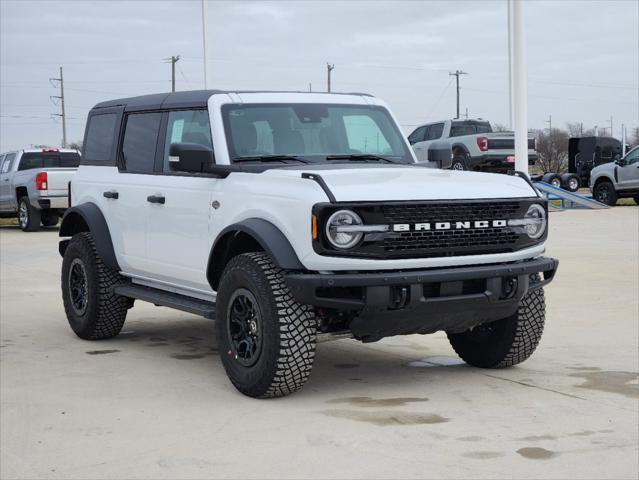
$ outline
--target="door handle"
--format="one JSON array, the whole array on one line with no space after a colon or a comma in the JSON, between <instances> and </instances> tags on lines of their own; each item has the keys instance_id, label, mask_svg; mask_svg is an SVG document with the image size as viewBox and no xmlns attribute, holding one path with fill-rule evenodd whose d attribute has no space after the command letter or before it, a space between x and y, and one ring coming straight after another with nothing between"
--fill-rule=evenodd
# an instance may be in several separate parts
<instances>
[{"instance_id":1,"label":"door handle","mask_svg":"<svg viewBox=\"0 0 639 480\"><path fill-rule=\"evenodd\" d=\"M147 201L151 203L165 204L165 197L161 195L151 195L147 197Z\"/></svg>"},{"instance_id":2,"label":"door handle","mask_svg":"<svg viewBox=\"0 0 639 480\"><path fill-rule=\"evenodd\" d=\"M118 199L119 197L119 193L116 191L105 191L107 192L103 192L103 196L108 199Z\"/></svg>"}]
</instances>

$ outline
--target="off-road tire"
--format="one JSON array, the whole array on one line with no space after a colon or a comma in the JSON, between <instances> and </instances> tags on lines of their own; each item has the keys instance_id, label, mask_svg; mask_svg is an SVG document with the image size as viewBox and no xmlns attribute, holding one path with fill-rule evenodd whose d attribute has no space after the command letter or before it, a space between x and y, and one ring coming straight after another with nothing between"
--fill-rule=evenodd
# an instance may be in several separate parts
<instances>
[{"instance_id":1,"label":"off-road tire","mask_svg":"<svg viewBox=\"0 0 639 480\"><path fill-rule=\"evenodd\" d=\"M113 287L119 284L128 282L117 271L107 267L97 253L92 235L87 232L82 232L73 236L66 249L63 259L61 281L62 294L65 311L71 328L78 337L88 340L100 340L114 337L118 335L125 321L130 299L114 294ZM73 306L69 279L74 261L81 264L86 276L86 306L84 313L79 313Z\"/></svg>"},{"instance_id":2,"label":"off-road tire","mask_svg":"<svg viewBox=\"0 0 639 480\"><path fill-rule=\"evenodd\" d=\"M453 348L460 358L470 365L483 368L501 368L513 366L522 362L529 358L535 350L542 336L545 320L545 302L543 289L537 289L526 294L521 301L517 311L513 316L487 324L479 326L462 333L448 333L448 338Z\"/></svg>"},{"instance_id":3,"label":"off-road tire","mask_svg":"<svg viewBox=\"0 0 639 480\"><path fill-rule=\"evenodd\" d=\"M41 213L41 222L43 226L47 227L51 227L56 226L59 221L60 217L59 215L60 214L47 212L46 211Z\"/></svg>"},{"instance_id":4,"label":"off-road tire","mask_svg":"<svg viewBox=\"0 0 639 480\"><path fill-rule=\"evenodd\" d=\"M606 204L610 206L615 206L617 202L618 197L613 184L609 180L604 180L596 184L593 193L593 198L598 201L602 203Z\"/></svg>"},{"instance_id":5,"label":"off-road tire","mask_svg":"<svg viewBox=\"0 0 639 480\"><path fill-rule=\"evenodd\" d=\"M452 160L450 169L452 170L456 170L460 171L467 170L466 161L465 157L461 155L455 155Z\"/></svg>"},{"instance_id":6,"label":"off-road tire","mask_svg":"<svg viewBox=\"0 0 639 480\"><path fill-rule=\"evenodd\" d=\"M317 329L317 323L310 306L298 303L294 300L284 279L282 270L274 266L269 256L261 252L240 254L231 259L223 271L217 295L217 314L216 329L219 350L226 373L233 384L240 392L251 397L262 398L285 396L299 390L308 379L314 361ZM253 365L247 366L239 362L230 339L229 306L232 296L242 289L250 292L255 298L259 307L260 320L261 350Z\"/></svg>"},{"instance_id":7,"label":"off-road tire","mask_svg":"<svg viewBox=\"0 0 639 480\"><path fill-rule=\"evenodd\" d=\"M41 211L32 206L27 196L24 196L19 199L18 206L18 223L23 232L34 232L40 230L41 216ZM25 217L22 216L24 212Z\"/></svg>"}]
</instances>

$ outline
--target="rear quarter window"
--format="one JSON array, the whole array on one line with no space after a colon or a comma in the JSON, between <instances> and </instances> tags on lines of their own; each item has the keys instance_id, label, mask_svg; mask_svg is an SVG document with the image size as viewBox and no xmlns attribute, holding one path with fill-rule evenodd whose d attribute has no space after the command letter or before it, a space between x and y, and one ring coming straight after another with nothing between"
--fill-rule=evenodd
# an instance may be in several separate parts
<instances>
[{"instance_id":1,"label":"rear quarter window","mask_svg":"<svg viewBox=\"0 0 639 480\"><path fill-rule=\"evenodd\" d=\"M113 154L112 154L118 120L118 115L115 113L107 113L103 114L94 114L89 117L83 155L83 163L110 163L115 164Z\"/></svg>"}]
</instances>

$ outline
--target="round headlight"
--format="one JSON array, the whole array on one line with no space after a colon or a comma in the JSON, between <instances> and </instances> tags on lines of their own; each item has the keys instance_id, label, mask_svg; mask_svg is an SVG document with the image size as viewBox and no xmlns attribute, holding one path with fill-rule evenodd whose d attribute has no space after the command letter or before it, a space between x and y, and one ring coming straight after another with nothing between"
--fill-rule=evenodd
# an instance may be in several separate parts
<instances>
[{"instance_id":1,"label":"round headlight","mask_svg":"<svg viewBox=\"0 0 639 480\"><path fill-rule=\"evenodd\" d=\"M530 238L536 239L541 237L545 231L546 227L546 214L544 208L538 204L531 204L524 218L525 222L525 231Z\"/></svg>"},{"instance_id":2,"label":"round headlight","mask_svg":"<svg viewBox=\"0 0 639 480\"><path fill-rule=\"evenodd\" d=\"M354 212L349 210L339 210L330 216L326 224L326 232L327 238L331 245L339 249L348 249L354 247L363 238L363 232L357 230L357 226L363 225L362 219Z\"/></svg>"}]
</instances>

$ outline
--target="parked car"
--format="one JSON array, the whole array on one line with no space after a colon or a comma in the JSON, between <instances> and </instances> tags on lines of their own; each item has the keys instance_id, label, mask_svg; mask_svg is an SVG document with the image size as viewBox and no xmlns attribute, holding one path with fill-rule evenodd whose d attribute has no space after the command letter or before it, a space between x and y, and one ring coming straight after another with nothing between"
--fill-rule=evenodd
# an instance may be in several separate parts
<instances>
[{"instance_id":1,"label":"parked car","mask_svg":"<svg viewBox=\"0 0 639 480\"><path fill-rule=\"evenodd\" d=\"M447 140L450 144L453 152L452 170L468 170L501 173L506 173L514 169L514 132L493 132L490 123L481 119L471 120L456 119L430 123L417 127L408 137L419 162L427 162L427 153L429 145L435 141ZM536 162L535 139L531 137L528 141L528 163L532 165Z\"/></svg>"},{"instance_id":2,"label":"parked car","mask_svg":"<svg viewBox=\"0 0 639 480\"><path fill-rule=\"evenodd\" d=\"M639 145L631 150L622 158L617 154L614 162L602 164L592 169L590 173L590 189L595 199L601 202L612 206L617 203L618 198L632 197L637 204L639 204Z\"/></svg>"},{"instance_id":3,"label":"parked car","mask_svg":"<svg viewBox=\"0 0 639 480\"><path fill-rule=\"evenodd\" d=\"M216 319L217 346L228 377L239 391L254 398L289 395L305 384L313 365L317 336L350 337L372 343L387 336L446 331L453 348L469 364L486 368L510 367L531 356L542 336L545 314L543 287L551 281L559 262L543 256L547 234L547 204L525 176L435 170L416 163L412 151L385 103L369 95L270 92L196 91L145 96L99 103L89 112L81 166L71 184L72 207L65 213L60 230L62 299L70 327L82 339L97 340L118 336L135 298ZM444 165L451 160L450 146L431 146L429 160Z\"/></svg>"},{"instance_id":4,"label":"parked car","mask_svg":"<svg viewBox=\"0 0 639 480\"><path fill-rule=\"evenodd\" d=\"M41 225L52 226L57 224L60 217L68 207L68 185L80 162L80 155L77 150L69 149L43 148L41 149L26 149L0 154L0 217L5 218L17 215L20 228L24 231L37 231Z\"/></svg>"}]
</instances>

